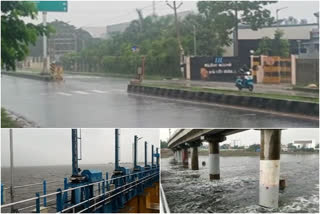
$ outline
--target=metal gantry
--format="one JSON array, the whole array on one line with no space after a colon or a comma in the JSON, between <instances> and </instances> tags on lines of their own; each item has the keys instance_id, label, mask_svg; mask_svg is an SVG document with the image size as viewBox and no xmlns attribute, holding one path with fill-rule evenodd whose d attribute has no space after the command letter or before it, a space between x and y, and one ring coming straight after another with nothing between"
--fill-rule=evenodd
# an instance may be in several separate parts
<instances>
[{"instance_id":1,"label":"metal gantry","mask_svg":"<svg viewBox=\"0 0 320 214\"><path fill-rule=\"evenodd\" d=\"M79 139L77 129L72 129L72 173L69 179L65 178L63 188L58 188L55 192L47 193L47 184L60 182L58 181L44 181L40 183L19 186L15 186L14 189L35 186L42 186L42 193L36 192L34 197L6 204L4 194L7 189L1 183L1 210L3 213L3 209L15 206L20 206L16 211L21 211L33 209L33 212L41 212L47 209L48 204L53 202L57 212L76 212L80 213L85 212L97 212L106 213L117 212L126 206L124 205L135 197L140 195L144 192L146 188L152 186L155 182L159 182L159 153L153 154L153 145L152 148L152 164L153 162L153 156L157 158L157 164L150 167L147 163L147 143L145 143L145 167L139 166L137 160L137 146L139 138L134 136L134 166L132 170L120 166L119 159L119 130L115 129L115 167L110 180L107 172L104 179L100 170L90 169L81 170L78 166L79 157L78 150ZM28 201L29 205L23 207ZM29 203L35 203L32 205Z\"/></svg>"}]
</instances>

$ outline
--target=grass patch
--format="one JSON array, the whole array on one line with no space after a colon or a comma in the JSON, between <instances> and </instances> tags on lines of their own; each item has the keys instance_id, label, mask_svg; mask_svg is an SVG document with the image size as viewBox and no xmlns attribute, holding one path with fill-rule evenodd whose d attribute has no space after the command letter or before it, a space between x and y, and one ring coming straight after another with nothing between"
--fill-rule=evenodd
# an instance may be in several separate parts
<instances>
[{"instance_id":1,"label":"grass patch","mask_svg":"<svg viewBox=\"0 0 320 214\"><path fill-rule=\"evenodd\" d=\"M301 101L306 102L319 103L319 98L306 97L300 96L289 95L266 93L259 93L243 91L238 91L222 89L203 88L199 87L190 87L174 85L169 85L157 84L153 83L153 84L144 83L141 85L151 87L167 88L170 89L181 89L189 91L194 91L199 92L197 91L219 94L233 95L242 96L259 97L264 98L277 99L282 100Z\"/></svg>"},{"instance_id":2,"label":"grass patch","mask_svg":"<svg viewBox=\"0 0 320 214\"><path fill-rule=\"evenodd\" d=\"M5 109L3 108L1 108L1 127L4 128L20 128L20 127L17 122L11 119L8 115Z\"/></svg>"}]
</instances>

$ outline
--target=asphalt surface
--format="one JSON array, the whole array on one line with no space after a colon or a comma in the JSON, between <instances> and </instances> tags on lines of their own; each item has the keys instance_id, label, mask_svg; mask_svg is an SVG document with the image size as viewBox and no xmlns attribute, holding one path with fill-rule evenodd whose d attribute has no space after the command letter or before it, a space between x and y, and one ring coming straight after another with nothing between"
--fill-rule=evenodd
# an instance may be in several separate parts
<instances>
[{"instance_id":1,"label":"asphalt surface","mask_svg":"<svg viewBox=\"0 0 320 214\"><path fill-rule=\"evenodd\" d=\"M156 128L161 127L165 128L169 127L184 128L210 127L229 128L249 128L247 127L263 128L318 127L319 121L302 118L286 117L288 116L267 113L255 112L245 109L230 108L226 106L212 105L207 105L185 101L154 97L147 97L142 95L128 94L126 90L129 79L76 75L65 75L65 81L60 83L54 82L47 82L41 81L2 75L2 106L9 110L17 113L34 122L41 127L85 127L89 128L94 127L106 128L123 127L148 127Z\"/></svg>"}]
</instances>

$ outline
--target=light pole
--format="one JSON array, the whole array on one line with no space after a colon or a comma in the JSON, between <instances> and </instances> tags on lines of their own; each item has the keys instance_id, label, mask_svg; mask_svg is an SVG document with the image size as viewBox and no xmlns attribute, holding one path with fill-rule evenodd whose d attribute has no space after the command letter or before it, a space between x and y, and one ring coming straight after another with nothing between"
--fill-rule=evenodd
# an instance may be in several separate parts
<instances>
[{"instance_id":1,"label":"light pole","mask_svg":"<svg viewBox=\"0 0 320 214\"><path fill-rule=\"evenodd\" d=\"M301 40L297 40L298 46L298 55L300 55L301 51Z\"/></svg>"},{"instance_id":2,"label":"light pole","mask_svg":"<svg viewBox=\"0 0 320 214\"><path fill-rule=\"evenodd\" d=\"M279 11L289 8L287 7L284 7L276 9L276 18L277 28L279 28L279 16L278 15Z\"/></svg>"},{"instance_id":3,"label":"light pole","mask_svg":"<svg viewBox=\"0 0 320 214\"><path fill-rule=\"evenodd\" d=\"M47 48L47 37L45 33L43 33L43 68L42 73L43 75L47 75L48 73L48 65ZM46 27L47 25L47 12L43 12L43 26Z\"/></svg>"},{"instance_id":4,"label":"light pole","mask_svg":"<svg viewBox=\"0 0 320 214\"><path fill-rule=\"evenodd\" d=\"M196 27L197 26L193 25L193 29L194 43L194 56L198 55L197 54L196 40Z\"/></svg>"}]
</instances>

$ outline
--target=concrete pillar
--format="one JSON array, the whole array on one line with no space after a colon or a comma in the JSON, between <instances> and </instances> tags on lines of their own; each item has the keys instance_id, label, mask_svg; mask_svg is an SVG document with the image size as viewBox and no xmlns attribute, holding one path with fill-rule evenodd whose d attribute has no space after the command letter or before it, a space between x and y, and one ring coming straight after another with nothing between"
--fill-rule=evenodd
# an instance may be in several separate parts
<instances>
[{"instance_id":1,"label":"concrete pillar","mask_svg":"<svg viewBox=\"0 0 320 214\"><path fill-rule=\"evenodd\" d=\"M181 148L179 151L179 163L183 164L181 163L183 162L182 159L183 161L182 157L183 158L182 154L183 152Z\"/></svg>"},{"instance_id":2,"label":"concrete pillar","mask_svg":"<svg viewBox=\"0 0 320 214\"><path fill-rule=\"evenodd\" d=\"M191 169L194 170L199 170L198 157L198 146L192 146L192 152L191 156L192 154L191 161Z\"/></svg>"},{"instance_id":3,"label":"concrete pillar","mask_svg":"<svg viewBox=\"0 0 320 214\"><path fill-rule=\"evenodd\" d=\"M178 150L176 151L177 155L177 160L176 158L178 164L179 163L181 162L181 158L180 151L182 150Z\"/></svg>"},{"instance_id":4,"label":"concrete pillar","mask_svg":"<svg viewBox=\"0 0 320 214\"><path fill-rule=\"evenodd\" d=\"M220 178L220 163L219 146L219 142L212 142L214 143L209 143L209 174L210 180L219 180Z\"/></svg>"},{"instance_id":5,"label":"concrete pillar","mask_svg":"<svg viewBox=\"0 0 320 214\"><path fill-rule=\"evenodd\" d=\"M211 137L207 138L207 139L209 143L209 161L208 159L209 165L209 176L210 180L219 180L220 178L220 160L219 147L219 143L224 141L227 138L224 136L213 136L215 137Z\"/></svg>"},{"instance_id":6,"label":"concrete pillar","mask_svg":"<svg viewBox=\"0 0 320 214\"><path fill-rule=\"evenodd\" d=\"M183 151L182 156L182 162L184 166L188 167L188 148L186 147L181 151Z\"/></svg>"},{"instance_id":7,"label":"concrete pillar","mask_svg":"<svg viewBox=\"0 0 320 214\"><path fill-rule=\"evenodd\" d=\"M271 130L261 130L261 139L260 162L260 172L259 195L259 205L270 208L278 208L279 192L280 165L280 160L281 138L281 130L277 129L273 129Z\"/></svg>"}]
</instances>

